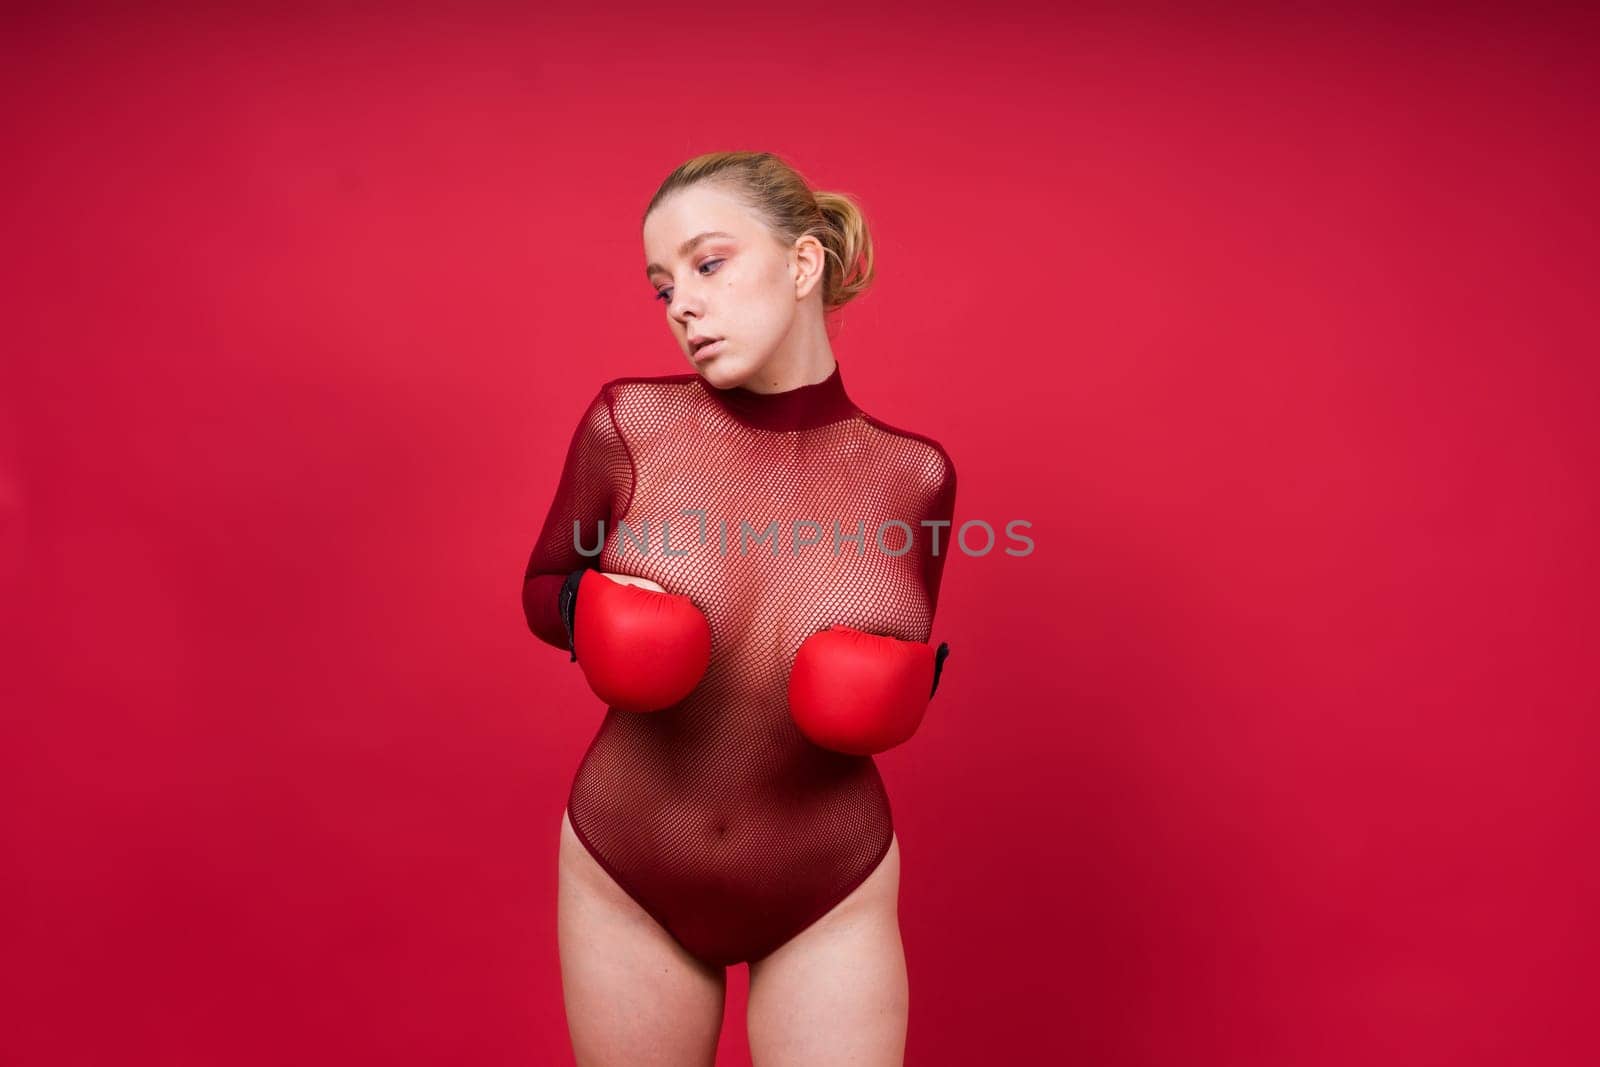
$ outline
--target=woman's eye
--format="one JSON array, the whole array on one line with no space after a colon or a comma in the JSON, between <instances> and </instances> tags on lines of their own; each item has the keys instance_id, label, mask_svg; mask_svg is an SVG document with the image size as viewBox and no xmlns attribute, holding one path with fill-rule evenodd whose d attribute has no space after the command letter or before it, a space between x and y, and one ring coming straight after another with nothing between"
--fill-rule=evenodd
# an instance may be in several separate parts
<instances>
[{"instance_id":1,"label":"woman's eye","mask_svg":"<svg viewBox=\"0 0 1600 1067\"><path fill-rule=\"evenodd\" d=\"M655 297L656 300L670 303L671 295L671 288L670 287L657 291ZM719 265L726 260L720 258L707 259L696 269L703 270L707 267L715 265Z\"/></svg>"}]
</instances>

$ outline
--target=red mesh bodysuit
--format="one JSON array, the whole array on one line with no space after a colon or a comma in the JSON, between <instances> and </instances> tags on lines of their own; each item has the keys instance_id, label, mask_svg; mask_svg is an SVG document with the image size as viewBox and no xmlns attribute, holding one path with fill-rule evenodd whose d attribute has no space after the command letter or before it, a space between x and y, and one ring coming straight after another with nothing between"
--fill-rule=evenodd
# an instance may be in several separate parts
<instances>
[{"instance_id":1,"label":"red mesh bodysuit","mask_svg":"<svg viewBox=\"0 0 1600 1067\"><path fill-rule=\"evenodd\" d=\"M892 833L890 804L874 760L824 750L805 739L788 715L788 672L803 639L836 623L909 641L928 641L950 537L956 481L954 465L936 440L886 425L857 408L846 394L837 364L827 380L775 394L716 389L696 374L616 378L601 387L574 432L554 500L524 575L523 606L533 634L561 650L569 647L557 600L565 575L581 566L644 577L692 600L708 618L713 639L709 667L696 689L677 706L643 715L609 708L570 786L567 811L577 835L603 868L688 951L710 965L759 960L819 918L867 878L888 851Z\"/></svg>"}]
</instances>

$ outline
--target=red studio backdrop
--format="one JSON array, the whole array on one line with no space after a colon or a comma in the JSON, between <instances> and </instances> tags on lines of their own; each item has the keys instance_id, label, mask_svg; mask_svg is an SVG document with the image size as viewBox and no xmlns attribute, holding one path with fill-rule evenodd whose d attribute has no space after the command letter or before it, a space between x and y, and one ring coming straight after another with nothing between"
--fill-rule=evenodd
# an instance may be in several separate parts
<instances>
[{"instance_id":1,"label":"red studio backdrop","mask_svg":"<svg viewBox=\"0 0 1600 1067\"><path fill-rule=\"evenodd\" d=\"M5 655L0 1060L9 1065L569 1064L555 940L556 840L570 778L603 713L573 664L526 631L517 588L578 416L604 379L686 371L644 277L638 218L657 183L683 158L724 147L777 151L821 187L857 195L877 241L879 280L832 328L851 396L869 412L942 441L960 470L956 522L1027 520L1033 553L952 556L933 633L953 649L921 733L880 759L902 846L901 921L912 984L907 1063L1161 1065L1592 1064L1596 917L1595 209L1596 21L1570 7L1244 9L813 6L775 17L638 5L603 12L454 4L434 8L328 5L246 14L187 6L9 13L3 38L5 287L0 419L0 557ZM746 1064L743 968L734 969L719 1062Z\"/></svg>"}]
</instances>

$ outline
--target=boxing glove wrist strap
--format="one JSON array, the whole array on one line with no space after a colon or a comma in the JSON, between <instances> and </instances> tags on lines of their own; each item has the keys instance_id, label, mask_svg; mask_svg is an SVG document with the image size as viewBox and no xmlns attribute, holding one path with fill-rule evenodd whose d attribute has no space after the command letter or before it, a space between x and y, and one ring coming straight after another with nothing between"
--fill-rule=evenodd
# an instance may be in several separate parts
<instances>
[{"instance_id":1,"label":"boxing glove wrist strap","mask_svg":"<svg viewBox=\"0 0 1600 1067\"><path fill-rule=\"evenodd\" d=\"M936 651L936 655L932 688L929 697L930 701L937 688L942 668L949 651L948 642L941 642Z\"/></svg>"},{"instance_id":2,"label":"boxing glove wrist strap","mask_svg":"<svg viewBox=\"0 0 1600 1067\"><path fill-rule=\"evenodd\" d=\"M574 621L578 591L582 576L588 568L578 568L568 574L561 588L558 598L558 605L568 638L571 655L569 662L576 662Z\"/></svg>"}]
</instances>

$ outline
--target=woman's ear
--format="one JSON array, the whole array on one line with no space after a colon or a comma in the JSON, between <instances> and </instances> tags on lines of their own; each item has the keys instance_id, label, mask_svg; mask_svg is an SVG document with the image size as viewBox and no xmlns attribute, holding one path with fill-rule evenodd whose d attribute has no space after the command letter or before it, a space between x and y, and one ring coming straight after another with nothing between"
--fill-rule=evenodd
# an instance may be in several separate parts
<instances>
[{"instance_id":1,"label":"woman's ear","mask_svg":"<svg viewBox=\"0 0 1600 1067\"><path fill-rule=\"evenodd\" d=\"M813 235L807 234L797 239L791 257L791 266L796 289L796 300L805 299L822 280L826 261L826 252L820 241Z\"/></svg>"}]
</instances>

